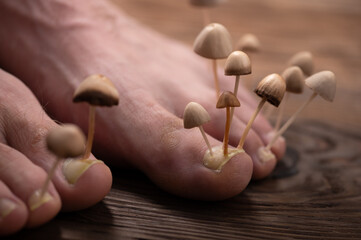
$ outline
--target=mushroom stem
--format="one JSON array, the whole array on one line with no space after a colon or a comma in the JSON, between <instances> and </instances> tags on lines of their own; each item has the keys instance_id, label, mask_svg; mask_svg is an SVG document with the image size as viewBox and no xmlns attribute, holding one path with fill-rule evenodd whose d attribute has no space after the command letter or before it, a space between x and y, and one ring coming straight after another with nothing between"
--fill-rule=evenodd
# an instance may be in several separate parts
<instances>
[{"instance_id":1,"label":"mushroom stem","mask_svg":"<svg viewBox=\"0 0 361 240\"><path fill-rule=\"evenodd\" d=\"M294 121L301 111L317 96L317 93L313 93L307 101L302 105L299 108L292 116L282 127L274 136L273 138L266 147L267 150L271 150L271 148L278 138L278 137L282 135Z\"/></svg>"},{"instance_id":2,"label":"mushroom stem","mask_svg":"<svg viewBox=\"0 0 361 240\"><path fill-rule=\"evenodd\" d=\"M213 154L211 146L206 135L202 126L199 126L199 128L204 139L207 145L210 152L210 155L213 156Z\"/></svg>"},{"instance_id":3,"label":"mushroom stem","mask_svg":"<svg viewBox=\"0 0 361 240\"><path fill-rule=\"evenodd\" d=\"M212 61L213 68L213 72L214 76L215 86L217 97L217 99L220 95L220 92L219 83L217 69L217 61L218 60L214 59Z\"/></svg>"},{"instance_id":4,"label":"mushroom stem","mask_svg":"<svg viewBox=\"0 0 361 240\"><path fill-rule=\"evenodd\" d=\"M250 130L252 125L258 114L262 108L265 102L266 102L266 98L262 98L262 99L259 104L256 110L253 114L246 127L244 131L238 146L238 148L242 149L247 135L248 135L249 130Z\"/></svg>"},{"instance_id":5,"label":"mushroom stem","mask_svg":"<svg viewBox=\"0 0 361 240\"><path fill-rule=\"evenodd\" d=\"M279 130L282 118L284 113L284 109L289 96L288 92L286 92L283 100L281 103L278 114L274 130L276 133Z\"/></svg>"},{"instance_id":6,"label":"mushroom stem","mask_svg":"<svg viewBox=\"0 0 361 240\"><path fill-rule=\"evenodd\" d=\"M233 92L236 97L237 97L238 90L240 78L240 75L236 75L234 90L234 92ZM232 107L231 110L230 125L231 125L233 117L234 111L234 107Z\"/></svg>"},{"instance_id":7,"label":"mushroom stem","mask_svg":"<svg viewBox=\"0 0 361 240\"><path fill-rule=\"evenodd\" d=\"M40 193L40 198L38 199L42 199L47 191L48 187L49 187L50 181L53 177L56 169L58 165L60 162L60 158L58 157L52 167L48 173L47 177L44 183Z\"/></svg>"},{"instance_id":8,"label":"mushroom stem","mask_svg":"<svg viewBox=\"0 0 361 240\"><path fill-rule=\"evenodd\" d=\"M202 10L203 18L204 26L206 26L210 23L210 19L209 12L207 9L203 8Z\"/></svg>"},{"instance_id":9,"label":"mushroom stem","mask_svg":"<svg viewBox=\"0 0 361 240\"><path fill-rule=\"evenodd\" d=\"M95 107L94 105L90 105L89 112L89 118L88 135L87 142L85 151L83 159L84 160L88 159L90 155L92 147L94 137L95 125Z\"/></svg>"},{"instance_id":10,"label":"mushroom stem","mask_svg":"<svg viewBox=\"0 0 361 240\"><path fill-rule=\"evenodd\" d=\"M231 121L231 114L230 107L226 107L226 122L225 129L224 142L223 140L224 146L224 156L228 156L228 146L229 136Z\"/></svg>"}]
</instances>

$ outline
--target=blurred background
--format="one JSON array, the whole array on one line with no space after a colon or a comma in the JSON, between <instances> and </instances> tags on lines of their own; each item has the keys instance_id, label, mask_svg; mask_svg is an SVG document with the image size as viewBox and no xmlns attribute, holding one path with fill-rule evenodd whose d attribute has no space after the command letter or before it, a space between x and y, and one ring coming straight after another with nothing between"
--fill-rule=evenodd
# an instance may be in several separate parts
<instances>
[{"instance_id":1,"label":"blurred background","mask_svg":"<svg viewBox=\"0 0 361 240\"><path fill-rule=\"evenodd\" d=\"M313 54L315 63L315 71L330 70L336 74L337 84L336 98L332 104L319 97L301 114L300 119L314 119L340 127L345 127L349 129L360 129L361 123L361 0L315 0L311 1L293 0L228 0L216 7L210 8L211 22L218 22L226 26L233 38L235 44L244 33L253 33L258 37L261 43L261 48L259 52L251 55L253 71L253 78L258 81L268 74L275 72L280 73L287 67L287 63L291 56L297 52L305 50L309 51ZM167 0L113 0L120 8L146 25L168 36L183 42L191 47L195 38L203 27L203 20L201 10L190 5L188 0L171 1ZM292 114L296 109L309 95L310 90L301 95L292 94L285 110L285 119Z\"/></svg>"}]
</instances>

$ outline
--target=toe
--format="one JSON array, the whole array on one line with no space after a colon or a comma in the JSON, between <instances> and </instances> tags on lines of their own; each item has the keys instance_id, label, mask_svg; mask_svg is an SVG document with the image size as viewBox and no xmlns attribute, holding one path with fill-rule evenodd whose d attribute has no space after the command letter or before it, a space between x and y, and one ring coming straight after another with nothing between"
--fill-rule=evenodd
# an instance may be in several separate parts
<instances>
[{"instance_id":1,"label":"toe","mask_svg":"<svg viewBox=\"0 0 361 240\"><path fill-rule=\"evenodd\" d=\"M0 159L2 167L0 169L0 180L20 199L26 204L29 210L29 214L27 222L27 227L32 227L40 225L48 221L56 215L60 209L61 205L60 199L53 185L50 184L48 191L42 201L39 202L38 193L45 181L47 175L45 171L34 164L21 153L3 144L0 144Z\"/></svg>"},{"instance_id":2,"label":"toe","mask_svg":"<svg viewBox=\"0 0 361 240\"><path fill-rule=\"evenodd\" d=\"M7 186L0 180L0 235L7 235L15 232L23 228L27 221L28 216L28 212L27 207L17 196L13 194Z\"/></svg>"},{"instance_id":3,"label":"toe","mask_svg":"<svg viewBox=\"0 0 361 240\"><path fill-rule=\"evenodd\" d=\"M5 73L0 71L0 78L4 79L5 84L1 87L0 91L5 91L12 94L0 94L8 97L0 100L6 103L7 108L3 110L1 121L4 131L5 138L8 145L22 153L35 164L48 172L56 158L46 150L45 138L49 130L58 126L46 114L31 92L19 81L13 77ZM64 210L74 210L88 207L103 199L110 189L112 181L112 177L109 169L105 164L100 161L95 161L84 164L79 168L79 164L68 164L66 168L62 166L58 167L52 180L62 200L62 205ZM73 178L70 182L64 175L68 176L67 171L71 171Z\"/></svg>"}]
</instances>

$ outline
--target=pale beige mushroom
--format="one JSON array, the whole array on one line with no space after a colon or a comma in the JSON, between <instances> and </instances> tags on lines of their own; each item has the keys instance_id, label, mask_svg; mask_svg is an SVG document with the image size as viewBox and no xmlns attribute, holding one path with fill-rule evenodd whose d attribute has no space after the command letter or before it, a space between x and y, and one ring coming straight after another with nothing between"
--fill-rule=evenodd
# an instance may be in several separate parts
<instances>
[{"instance_id":1,"label":"pale beige mushroom","mask_svg":"<svg viewBox=\"0 0 361 240\"><path fill-rule=\"evenodd\" d=\"M183 118L184 128L189 129L196 127L200 129L202 135L207 145L211 155L213 155L212 149L207 137L202 126L204 124L210 121L210 117L207 111L199 104L195 102L192 102L188 103L185 109L183 114Z\"/></svg>"},{"instance_id":2,"label":"pale beige mushroom","mask_svg":"<svg viewBox=\"0 0 361 240\"><path fill-rule=\"evenodd\" d=\"M305 81L306 86L313 90L313 93L305 103L299 107L299 108L289 119L274 136L273 138L266 147L266 150L269 151L279 136L281 136L288 128L292 124L296 118L305 107L318 95L319 95L324 99L328 101L332 102L334 98L336 90L336 81L334 73L330 71L321 71L307 78Z\"/></svg>"},{"instance_id":3,"label":"pale beige mushroom","mask_svg":"<svg viewBox=\"0 0 361 240\"><path fill-rule=\"evenodd\" d=\"M216 93L218 99L220 92L217 69L217 59L222 59L227 58L232 51L232 41L231 36L227 29L223 25L216 23L211 23L204 28L199 34L195 40L193 47L194 51L199 55L208 59L212 59L213 66L213 70L215 85Z\"/></svg>"},{"instance_id":4,"label":"pale beige mushroom","mask_svg":"<svg viewBox=\"0 0 361 240\"><path fill-rule=\"evenodd\" d=\"M82 131L76 125L70 124L66 124L50 130L46 138L46 142L48 150L54 154L57 158L52 167L48 173L46 180L43 185L40 192L40 199L42 199L44 195L47 191L50 181L54 175L56 169L61 159L70 158L74 158L78 157L84 153L85 147L85 137Z\"/></svg>"},{"instance_id":5,"label":"pale beige mushroom","mask_svg":"<svg viewBox=\"0 0 361 240\"><path fill-rule=\"evenodd\" d=\"M259 112L263 106L266 101L275 106L278 107L284 95L286 88L286 84L284 79L278 74L273 73L267 76L260 81L256 89L255 88L255 93L262 98L255 111L248 123L244 131L238 146L238 148L243 148L244 143L250 129Z\"/></svg>"},{"instance_id":6,"label":"pale beige mushroom","mask_svg":"<svg viewBox=\"0 0 361 240\"><path fill-rule=\"evenodd\" d=\"M73 102L86 102L90 104L89 117L89 123L88 136L86 148L83 159L84 160L88 159L90 155L93 141L94 137L95 123L95 106L105 106L109 107L114 105L118 105L119 99L119 94L112 82L104 76L99 74L88 76L82 83L81 83L75 92L73 98Z\"/></svg>"},{"instance_id":7,"label":"pale beige mushroom","mask_svg":"<svg viewBox=\"0 0 361 240\"><path fill-rule=\"evenodd\" d=\"M297 66L292 66L285 69L281 76L283 77L286 83L286 92L283 100L279 108L279 110L275 126L274 131L278 131L283 116L284 108L288 100L289 94L289 93L300 94L303 92L304 86L304 75L301 69Z\"/></svg>"},{"instance_id":8,"label":"pale beige mushroom","mask_svg":"<svg viewBox=\"0 0 361 240\"><path fill-rule=\"evenodd\" d=\"M260 42L258 38L253 34L249 33L245 34L238 40L236 47L237 50L243 51L247 53L256 52L258 52L260 48Z\"/></svg>"},{"instance_id":9,"label":"pale beige mushroom","mask_svg":"<svg viewBox=\"0 0 361 240\"><path fill-rule=\"evenodd\" d=\"M219 99L217 103L216 108L226 108L226 119L225 132L223 144L224 144L224 156L228 156L228 148L229 134L231 123L231 113L230 109L236 107L240 107L240 103L236 96L231 92L227 91L223 92Z\"/></svg>"},{"instance_id":10,"label":"pale beige mushroom","mask_svg":"<svg viewBox=\"0 0 361 240\"><path fill-rule=\"evenodd\" d=\"M314 69L314 65L313 56L311 52L307 51L301 51L292 56L290 60L289 61L289 66L296 66L300 67L303 72L306 76L309 76L313 74Z\"/></svg>"}]
</instances>

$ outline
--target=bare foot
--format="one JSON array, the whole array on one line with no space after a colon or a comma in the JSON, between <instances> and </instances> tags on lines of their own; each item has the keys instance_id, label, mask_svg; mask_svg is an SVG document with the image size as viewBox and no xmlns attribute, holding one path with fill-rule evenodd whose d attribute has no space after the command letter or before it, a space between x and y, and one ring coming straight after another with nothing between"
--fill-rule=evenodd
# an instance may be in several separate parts
<instances>
[{"instance_id":1,"label":"bare foot","mask_svg":"<svg viewBox=\"0 0 361 240\"><path fill-rule=\"evenodd\" d=\"M104 74L114 82L120 94L120 103L118 107L97 109L95 154L115 165L130 165L142 170L158 185L165 190L178 195L195 199L216 200L224 199L238 194L246 187L252 175L256 178L266 177L273 169L276 163L276 158L262 164L257 157L257 149L267 143L267 134L272 130L269 124L262 117L258 118L246 141L245 150L252 158L243 153L233 157L219 174L203 166L202 160L207 148L198 130L187 130L183 128L181 119L185 105L191 101L199 102L210 112L212 120L205 128L212 146L220 145L224 134L225 113L215 108L216 101L211 74L208 63L193 53L191 49L177 42L168 39L140 25L126 16L115 7L104 1L88 1L82 0L74 2L39 0L23 5L9 1L1 7L0 14L2 23L0 34L11 39L11 44L0 43L0 64L23 80L46 107L50 115L63 122L73 122L79 124L86 132L88 108L85 104L73 104L71 99L75 89L86 76L96 73ZM241 89L239 96L242 106L235 114L230 137L230 144L236 146L248 120L256 105L248 93ZM283 155L286 145L282 143L272 149L278 157ZM233 81L221 79L223 89L232 90Z\"/></svg>"},{"instance_id":2,"label":"bare foot","mask_svg":"<svg viewBox=\"0 0 361 240\"><path fill-rule=\"evenodd\" d=\"M37 195L45 180L47 172L56 158L46 150L44 138L48 131L57 125L45 113L30 90L21 82L12 76L0 70L0 188L0 235L12 233L24 227L32 227L40 225L48 221L56 215L60 209L67 210L81 209L93 205L104 197L109 191L111 184L111 174L106 164L98 163L93 165L79 177L77 183L69 184L64 176L61 165L57 170L45 198L42 202L37 201Z\"/></svg>"}]
</instances>

